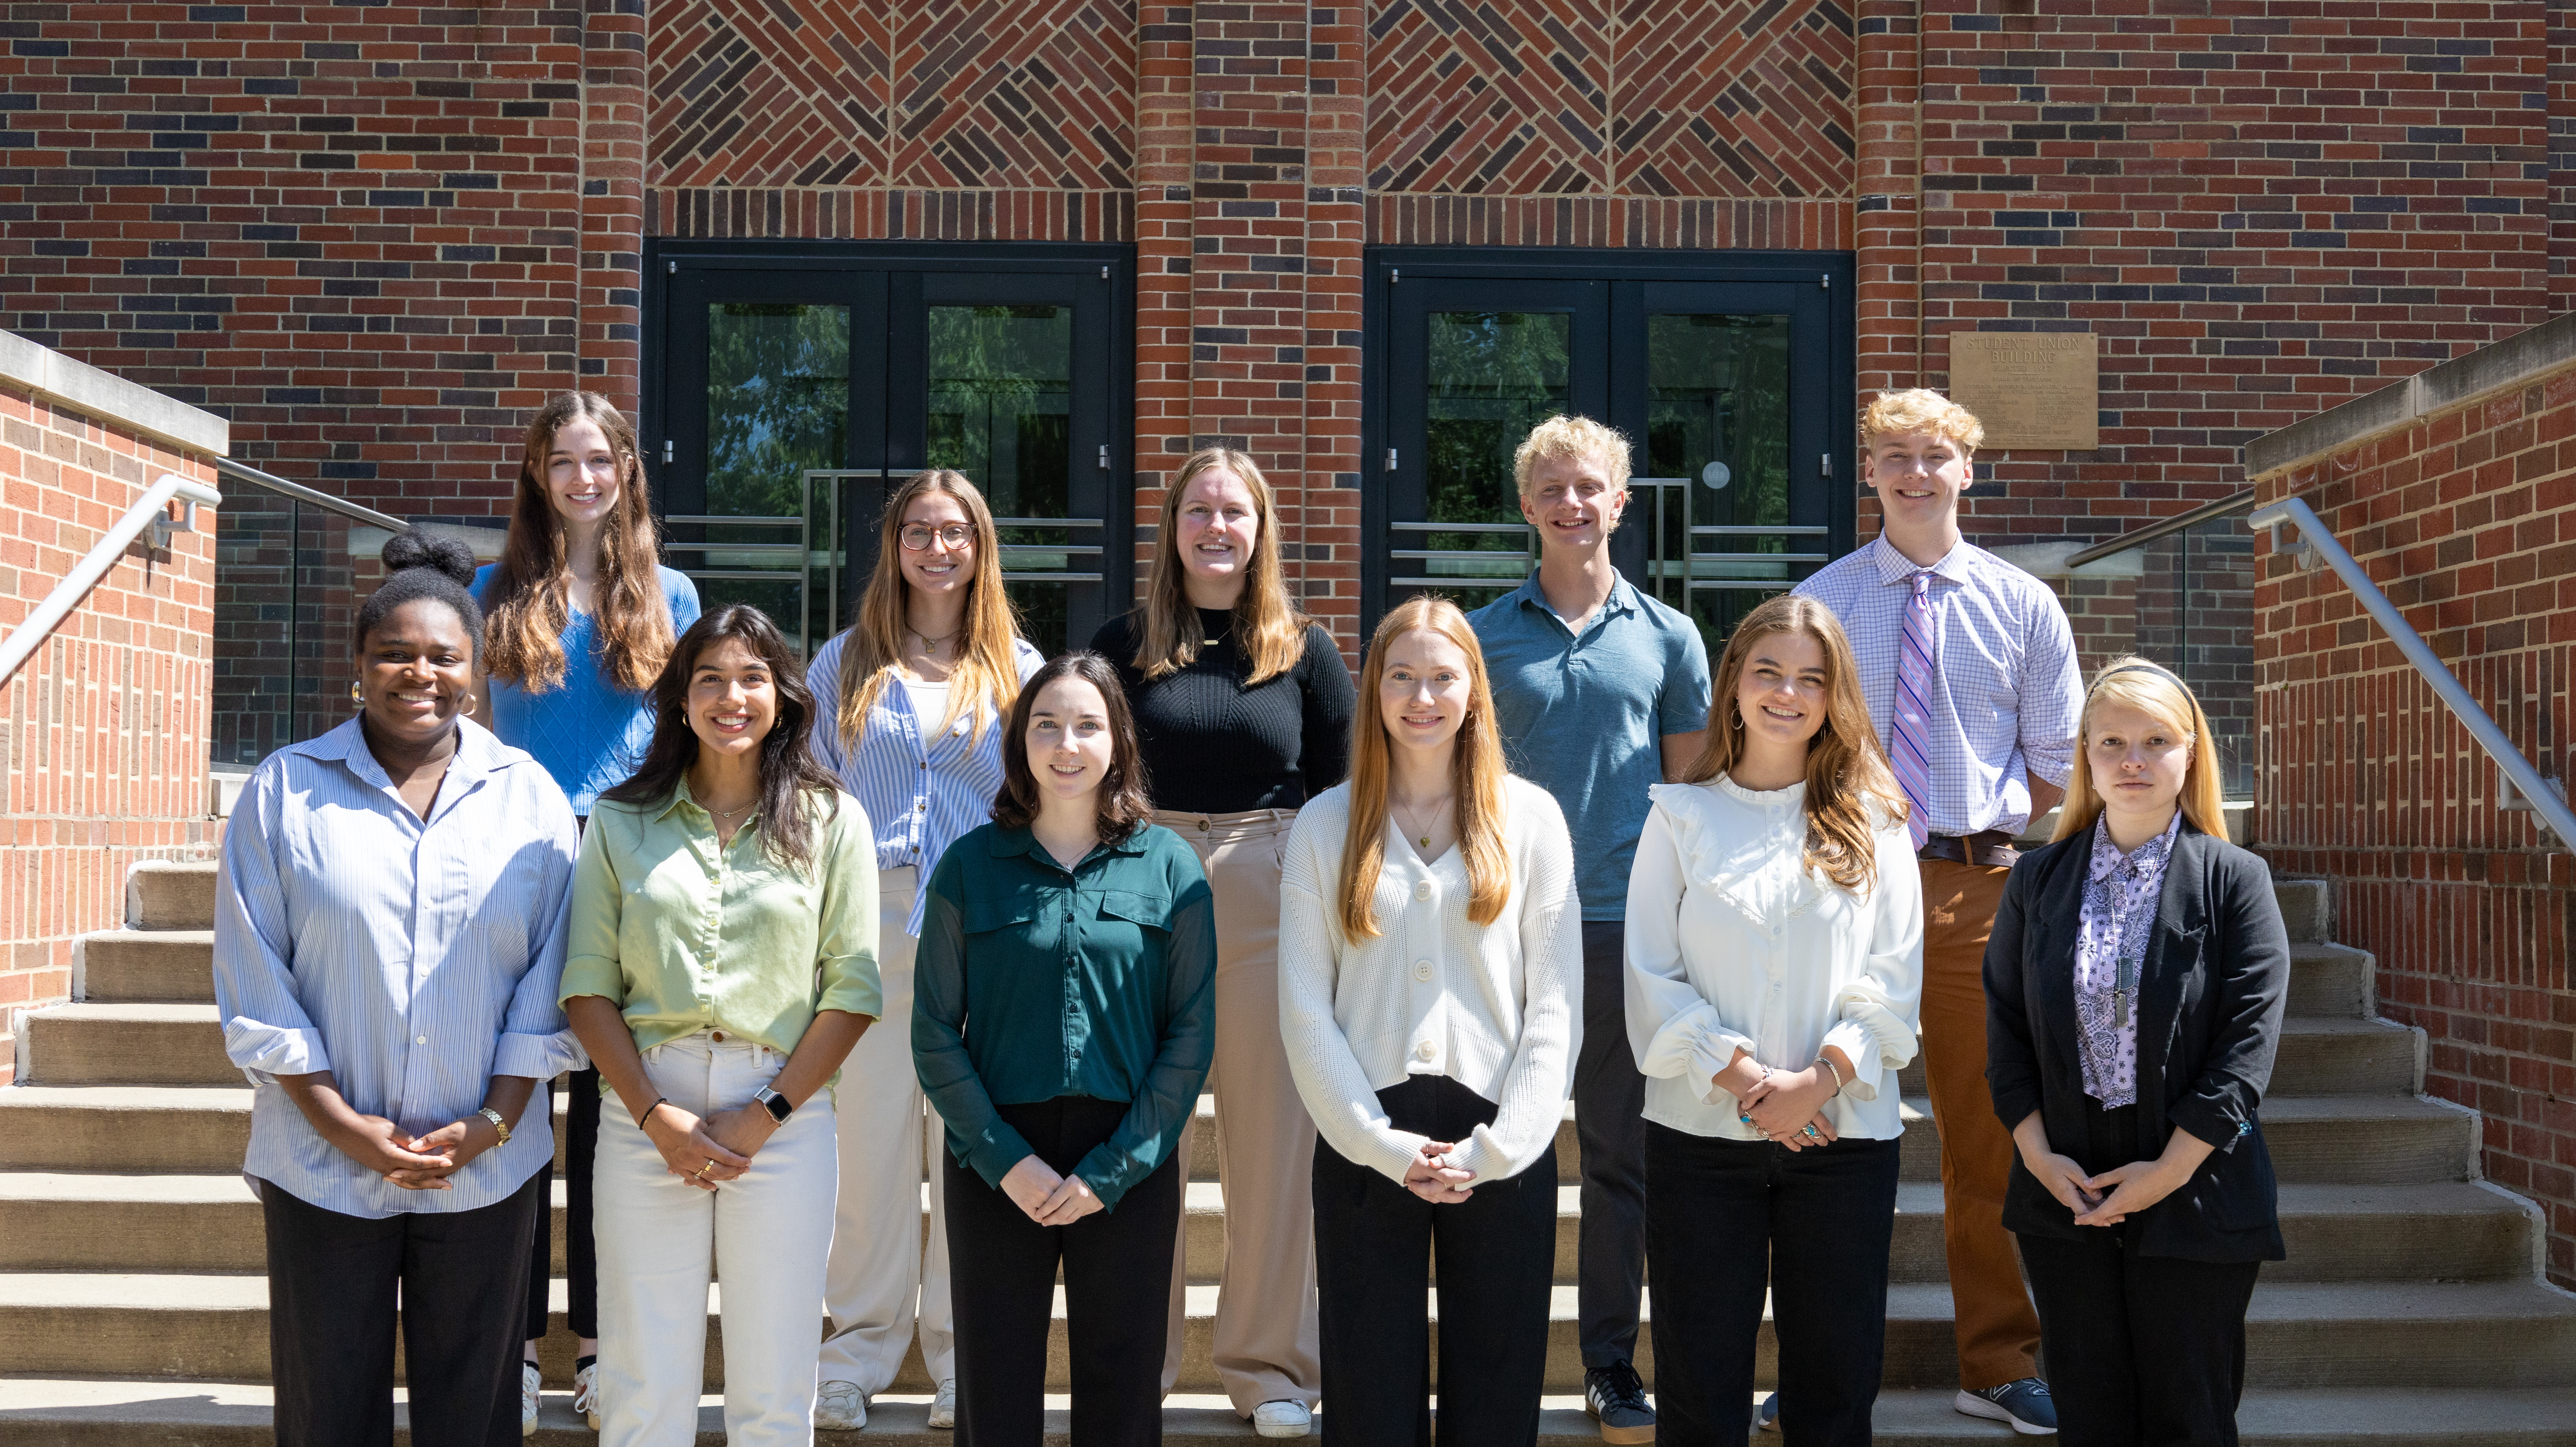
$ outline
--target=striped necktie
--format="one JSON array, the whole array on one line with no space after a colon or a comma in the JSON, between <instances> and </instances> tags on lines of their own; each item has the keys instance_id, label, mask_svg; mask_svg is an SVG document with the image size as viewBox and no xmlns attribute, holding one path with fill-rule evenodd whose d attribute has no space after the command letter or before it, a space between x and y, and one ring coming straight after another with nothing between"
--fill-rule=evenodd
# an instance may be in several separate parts
<instances>
[{"instance_id":1,"label":"striped necktie","mask_svg":"<svg viewBox=\"0 0 2576 1447\"><path fill-rule=\"evenodd\" d=\"M1934 625L1929 589L1932 574L1926 569L1910 574L1911 594L1904 613L1897 694L1895 701L1891 762L1896 779L1910 804L1907 825L1912 844L1919 851L1927 840L1931 774L1928 754L1929 724L1928 702L1934 670Z\"/></svg>"}]
</instances>

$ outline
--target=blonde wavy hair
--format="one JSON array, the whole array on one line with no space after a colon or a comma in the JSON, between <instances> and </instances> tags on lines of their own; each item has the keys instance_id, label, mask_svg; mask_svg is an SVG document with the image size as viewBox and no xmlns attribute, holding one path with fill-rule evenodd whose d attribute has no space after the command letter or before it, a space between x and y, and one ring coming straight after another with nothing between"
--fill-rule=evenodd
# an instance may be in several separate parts
<instances>
[{"instance_id":1,"label":"blonde wavy hair","mask_svg":"<svg viewBox=\"0 0 2576 1447\"><path fill-rule=\"evenodd\" d=\"M1458 844L1470 882L1469 919L1482 926L1499 918L1510 897L1509 862L1504 842L1507 766L1480 646L1464 614L1449 598L1416 594L1385 614L1369 645L1360 674L1351 753L1350 810L1339 882L1342 930L1349 940L1379 936L1373 894L1383 868L1392 746L1378 698L1390 645L1405 633L1422 630L1439 634L1458 646L1467 657L1471 699L1456 740L1452 766Z\"/></svg>"},{"instance_id":2,"label":"blonde wavy hair","mask_svg":"<svg viewBox=\"0 0 2576 1447\"><path fill-rule=\"evenodd\" d=\"M1879 436L1923 431L1956 443L1964 454L1972 454L1982 444L1984 435L1981 421L1969 409L1930 389L1916 388L1878 393L1861 412L1859 420L1860 446L1865 455Z\"/></svg>"},{"instance_id":3,"label":"blonde wavy hair","mask_svg":"<svg viewBox=\"0 0 2576 1447\"><path fill-rule=\"evenodd\" d=\"M1804 803L1808 824L1801 865L1849 892L1864 893L1875 885L1876 843L1868 806L1873 799L1893 818L1904 819L1909 807L1889 768L1860 687L1855 659L1845 633L1832 611L1806 597L1791 594L1769 598L1746 615L1734 630L1717 671L1704 750L1681 775L1681 783L1704 783L1724 775L1743 757L1747 735L1737 700L1739 683L1755 648L1763 639L1790 632L1814 639L1825 657L1826 705L1824 722L1808 743Z\"/></svg>"},{"instance_id":4,"label":"blonde wavy hair","mask_svg":"<svg viewBox=\"0 0 2576 1447\"><path fill-rule=\"evenodd\" d=\"M1528 498L1533 472L1540 462L1561 459L1587 459L1600 461L1609 475L1613 493L1624 492L1632 474L1629 440L1618 430L1585 416L1558 414L1536 425L1514 452L1514 469L1518 496Z\"/></svg>"},{"instance_id":5,"label":"blonde wavy hair","mask_svg":"<svg viewBox=\"0 0 2576 1447\"><path fill-rule=\"evenodd\" d=\"M845 746L854 750L870 710L903 655L907 592L900 561L902 522L911 503L933 493L955 499L966 513L973 533L973 572L964 613L963 632L950 676L947 712L930 731L948 728L962 709L971 709L975 742L996 718L1008 716L1020 691L1015 645L1019 635L1002 576L1001 549L993 517L979 490L959 471L932 468L908 478L888 500L881 520L878 559L845 637L840 662L840 705L833 724Z\"/></svg>"},{"instance_id":6,"label":"blonde wavy hair","mask_svg":"<svg viewBox=\"0 0 2576 1447\"><path fill-rule=\"evenodd\" d=\"M2187 684L2164 667L2142 657L2128 656L2112 660L2096 674L2086 694L2079 725L2073 772L2052 840L2066 839L2091 828L2104 809L2104 798L2090 777L2089 747L2096 707L2105 702L2124 704L2185 737L2192 755L2178 801L2181 814L2200 832L2227 839L2219 761L2206 714Z\"/></svg>"},{"instance_id":7,"label":"blonde wavy hair","mask_svg":"<svg viewBox=\"0 0 2576 1447\"><path fill-rule=\"evenodd\" d=\"M1185 458L1165 494L1133 666L1150 682L1189 667L1201 646L1202 632L1185 588L1185 566L1180 558L1177 525L1185 493L1199 475L1222 468L1241 481L1254 500L1257 532L1245 586L1234 607L1235 637L1252 664L1246 685L1262 683L1295 667L1303 652L1308 619L1290 602L1279 561L1280 531L1274 495L1258 465L1245 453L1221 447L1203 449Z\"/></svg>"}]
</instances>

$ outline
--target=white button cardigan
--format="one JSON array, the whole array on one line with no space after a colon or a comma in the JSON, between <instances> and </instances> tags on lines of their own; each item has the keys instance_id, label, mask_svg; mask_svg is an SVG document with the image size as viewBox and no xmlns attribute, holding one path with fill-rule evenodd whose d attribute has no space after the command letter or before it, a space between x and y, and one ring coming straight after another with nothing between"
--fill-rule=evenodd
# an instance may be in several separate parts
<instances>
[{"instance_id":1,"label":"white button cardigan","mask_svg":"<svg viewBox=\"0 0 2576 1447\"><path fill-rule=\"evenodd\" d=\"M1804 869L1804 785L1755 793L1723 777L1706 784L1658 784L1632 869L1625 937L1626 1013L1632 1050L1647 1080L1645 1118L1692 1135L1749 1141L1762 1137L1738 1119L1737 1100L1712 1082L1739 1048L1772 1069L1804 1070L1830 1045L1840 1047L1857 1073L1824 1109L1838 1136L1891 1140L1903 1132L1894 1077L1916 1054L1923 973L1921 878L1903 823L1874 809L1877 880L1859 897Z\"/></svg>"},{"instance_id":2,"label":"white button cardigan","mask_svg":"<svg viewBox=\"0 0 2576 1447\"><path fill-rule=\"evenodd\" d=\"M1427 865L1390 822L1374 899L1378 937L1353 941L1342 935L1338 888L1351 803L1348 783L1329 789L1300 808L1284 853L1278 970L1283 1043L1300 1095L1326 1146L1400 1183L1426 1137L1393 1129L1375 1094L1415 1074L1446 1075L1499 1107L1495 1120L1460 1143L1453 1162L1485 1183L1507 1179L1528 1167L1553 1141L1569 1097L1580 1034L1581 914L1567 829L1557 802L1538 786L1516 777L1506 780L1504 834L1511 892L1501 916L1481 927L1467 919L1470 890L1462 853L1455 847Z\"/></svg>"}]
</instances>

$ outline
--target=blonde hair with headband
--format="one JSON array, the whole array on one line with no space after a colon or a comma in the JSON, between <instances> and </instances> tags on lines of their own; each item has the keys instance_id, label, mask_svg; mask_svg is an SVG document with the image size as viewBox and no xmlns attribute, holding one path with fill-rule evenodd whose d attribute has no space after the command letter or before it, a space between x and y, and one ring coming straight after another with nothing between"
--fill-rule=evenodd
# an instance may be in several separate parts
<instances>
[{"instance_id":1,"label":"blonde hair with headband","mask_svg":"<svg viewBox=\"0 0 2576 1447\"><path fill-rule=\"evenodd\" d=\"M2197 697L2177 675L2147 659L2131 656L2113 660L2097 673L2086 694L2079 727L2072 778L2052 839L2063 840L2090 828L2103 811L2104 799L2091 777L2088 746L2096 708L2106 701L2135 709L2185 737L2192 756L2179 798L2180 812L2198 831L2226 839L2219 764L2212 731Z\"/></svg>"}]
</instances>

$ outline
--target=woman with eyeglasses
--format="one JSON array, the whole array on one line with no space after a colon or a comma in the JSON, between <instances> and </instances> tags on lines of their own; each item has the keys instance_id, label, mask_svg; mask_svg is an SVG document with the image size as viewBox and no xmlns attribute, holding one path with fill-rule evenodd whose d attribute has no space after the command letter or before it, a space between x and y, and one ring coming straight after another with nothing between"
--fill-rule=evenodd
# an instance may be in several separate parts
<instances>
[{"instance_id":1,"label":"woman with eyeglasses","mask_svg":"<svg viewBox=\"0 0 2576 1447\"><path fill-rule=\"evenodd\" d=\"M1022 682L1043 660L1017 632L1003 585L997 529L981 493L960 473L936 468L911 477L890 498L881 523L878 559L851 627L824 644L807 671L816 709L815 756L861 804L873 829L881 926L878 964L888 1019L909 1020L925 897L920 889L952 841L986 822L1003 779L1002 735ZM890 1387L916 1334L936 1391L928 1425L953 1428L957 1405L946 1234L920 1230L925 1177L931 1222L941 1219L944 1175L925 1155L942 1131L921 1094L906 1031L889 1029L864 1036L844 1067L839 1115L840 1195L823 1299L833 1332L823 1345L815 1426L839 1431L864 1428L870 1398Z\"/></svg>"}]
</instances>

